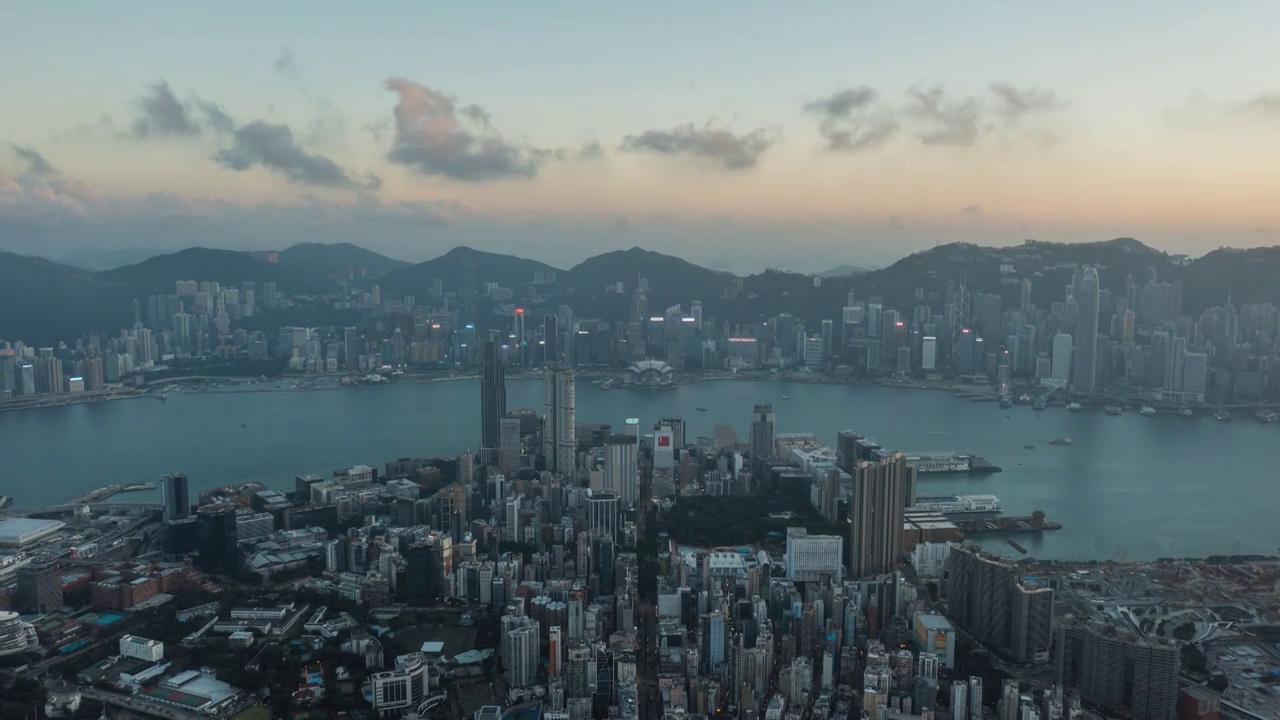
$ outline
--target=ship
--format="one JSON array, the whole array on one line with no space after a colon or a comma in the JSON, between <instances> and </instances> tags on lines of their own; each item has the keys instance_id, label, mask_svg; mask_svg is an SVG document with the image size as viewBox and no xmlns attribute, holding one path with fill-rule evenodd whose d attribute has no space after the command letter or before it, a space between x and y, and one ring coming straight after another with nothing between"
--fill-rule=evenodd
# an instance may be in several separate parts
<instances>
[{"instance_id":1,"label":"ship","mask_svg":"<svg viewBox=\"0 0 1280 720\"><path fill-rule=\"evenodd\" d=\"M707 412L707 409L703 407L695 407L696 411L701 412Z\"/></svg>"},{"instance_id":2,"label":"ship","mask_svg":"<svg viewBox=\"0 0 1280 720\"><path fill-rule=\"evenodd\" d=\"M1259 423L1266 424L1270 424L1276 422L1280 417L1276 412L1270 410L1262 409L1255 412L1255 418Z\"/></svg>"},{"instance_id":3,"label":"ship","mask_svg":"<svg viewBox=\"0 0 1280 720\"><path fill-rule=\"evenodd\" d=\"M1032 398L1029 394L1024 394L1019 397L1018 402L1022 404L1028 404L1032 402Z\"/></svg>"},{"instance_id":4,"label":"ship","mask_svg":"<svg viewBox=\"0 0 1280 720\"><path fill-rule=\"evenodd\" d=\"M1013 403L1013 398L1009 395L1000 395L998 403L1000 408L1008 408L1012 407Z\"/></svg>"},{"instance_id":5,"label":"ship","mask_svg":"<svg viewBox=\"0 0 1280 720\"><path fill-rule=\"evenodd\" d=\"M1001 509L999 498L993 495L952 495L950 496L930 496L917 498L916 502L912 507L907 509L908 512L924 512L939 513L944 515L988 513L1000 513Z\"/></svg>"},{"instance_id":6,"label":"ship","mask_svg":"<svg viewBox=\"0 0 1280 720\"><path fill-rule=\"evenodd\" d=\"M1116 405L1107 405L1104 407L1104 411L1107 415L1114 416L1120 416L1123 412L1123 407Z\"/></svg>"},{"instance_id":7,"label":"ship","mask_svg":"<svg viewBox=\"0 0 1280 720\"><path fill-rule=\"evenodd\" d=\"M1144 406L1140 409L1139 414L1145 417L1155 416L1158 412L1152 407L1148 406Z\"/></svg>"},{"instance_id":8,"label":"ship","mask_svg":"<svg viewBox=\"0 0 1280 720\"><path fill-rule=\"evenodd\" d=\"M1033 405L1033 409L1037 411L1042 411L1047 408L1048 400L1044 397L1039 397L1035 399Z\"/></svg>"},{"instance_id":9,"label":"ship","mask_svg":"<svg viewBox=\"0 0 1280 720\"><path fill-rule=\"evenodd\" d=\"M1190 408L1184 407L1179 410L1179 414L1181 418L1187 419L1191 419L1195 416L1193 412Z\"/></svg>"},{"instance_id":10,"label":"ship","mask_svg":"<svg viewBox=\"0 0 1280 720\"><path fill-rule=\"evenodd\" d=\"M1065 408L1070 412L1079 412L1083 409L1079 402L1070 402Z\"/></svg>"},{"instance_id":11,"label":"ship","mask_svg":"<svg viewBox=\"0 0 1280 720\"><path fill-rule=\"evenodd\" d=\"M13 498L9 496L5 495L0 495L0 509L4 509L9 507L13 502Z\"/></svg>"},{"instance_id":12,"label":"ship","mask_svg":"<svg viewBox=\"0 0 1280 720\"><path fill-rule=\"evenodd\" d=\"M1055 438L1048 441L1048 445L1061 446L1067 446L1072 445L1073 442L1071 438L1067 437L1058 437L1060 438Z\"/></svg>"},{"instance_id":13,"label":"ship","mask_svg":"<svg viewBox=\"0 0 1280 720\"><path fill-rule=\"evenodd\" d=\"M907 462L915 468L918 474L984 473L1000 472L1001 469L980 456L945 453L919 453L906 455Z\"/></svg>"},{"instance_id":14,"label":"ship","mask_svg":"<svg viewBox=\"0 0 1280 720\"><path fill-rule=\"evenodd\" d=\"M1214 413L1214 419L1220 422L1230 422L1233 420L1233 416L1228 412L1224 410L1220 410Z\"/></svg>"}]
</instances>

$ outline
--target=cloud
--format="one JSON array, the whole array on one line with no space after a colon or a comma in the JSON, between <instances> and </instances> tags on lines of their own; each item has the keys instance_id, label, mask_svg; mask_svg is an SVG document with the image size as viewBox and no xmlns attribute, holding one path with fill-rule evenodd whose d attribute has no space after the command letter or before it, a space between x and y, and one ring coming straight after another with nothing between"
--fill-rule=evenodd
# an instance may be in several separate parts
<instances>
[{"instance_id":1,"label":"cloud","mask_svg":"<svg viewBox=\"0 0 1280 720\"><path fill-rule=\"evenodd\" d=\"M1268 234L1274 232L1275 230L1274 228L1267 226L1258 226L1253 228L1253 232L1263 234Z\"/></svg>"},{"instance_id":2,"label":"cloud","mask_svg":"<svg viewBox=\"0 0 1280 720\"><path fill-rule=\"evenodd\" d=\"M180 100L165 80L148 87L147 92L136 100L141 113L131 123L127 134L136 139L175 138L190 138L200 136L206 129L218 134L229 134L235 129L235 122L218 104L195 97L185 102Z\"/></svg>"},{"instance_id":3,"label":"cloud","mask_svg":"<svg viewBox=\"0 0 1280 720\"><path fill-rule=\"evenodd\" d=\"M755 166L760 156L779 140L776 133L761 129L737 136L731 130L709 124L700 128L690 123L667 130L649 130L639 134L626 136L619 147L622 152L645 152L666 155L688 155L708 161L727 170L745 170Z\"/></svg>"},{"instance_id":4,"label":"cloud","mask_svg":"<svg viewBox=\"0 0 1280 720\"><path fill-rule=\"evenodd\" d=\"M856 110L867 108L874 104L878 96L876 89L865 86L859 86L845 89L811 102L805 104L804 109L808 112L824 117L847 118Z\"/></svg>"},{"instance_id":5,"label":"cloud","mask_svg":"<svg viewBox=\"0 0 1280 720\"><path fill-rule=\"evenodd\" d=\"M983 216L984 212L980 206L971 204L961 209L960 212L967 217L974 218L978 218Z\"/></svg>"},{"instance_id":6,"label":"cloud","mask_svg":"<svg viewBox=\"0 0 1280 720\"><path fill-rule=\"evenodd\" d=\"M604 149L600 142L595 141L591 141L583 144L578 153L578 158L589 160L604 158Z\"/></svg>"},{"instance_id":7,"label":"cloud","mask_svg":"<svg viewBox=\"0 0 1280 720\"><path fill-rule=\"evenodd\" d=\"M855 152L880 146L889 141L898 132L898 123L888 111L876 107L878 94L875 89L865 86L844 89L804 105L805 112L820 117L819 132L826 141L826 149L838 152Z\"/></svg>"},{"instance_id":8,"label":"cloud","mask_svg":"<svg viewBox=\"0 0 1280 720\"><path fill-rule=\"evenodd\" d=\"M233 146L217 153L214 160L227 167L240 171L259 165L282 173L291 181L314 186L350 189L362 188L375 189L381 184L379 178L371 177L362 183L356 181L338 164L325 156L309 153L297 144L288 125L273 124L262 121L253 121L235 130Z\"/></svg>"},{"instance_id":9,"label":"cloud","mask_svg":"<svg viewBox=\"0 0 1280 720\"><path fill-rule=\"evenodd\" d=\"M1065 105L1053 90L1036 88L1019 89L1008 83L998 82L990 85L990 91L997 97L998 106L997 110L1011 122L1015 122L1027 115L1035 113L1063 109Z\"/></svg>"},{"instance_id":10,"label":"cloud","mask_svg":"<svg viewBox=\"0 0 1280 720\"><path fill-rule=\"evenodd\" d=\"M1264 92L1240 100L1216 100L1202 93L1194 93L1186 99L1181 107L1166 110L1166 117L1176 125L1188 127L1219 127L1224 124L1253 122L1269 124L1280 119L1280 92Z\"/></svg>"},{"instance_id":11,"label":"cloud","mask_svg":"<svg viewBox=\"0 0 1280 720\"><path fill-rule=\"evenodd\" d=\"M291 49L287 47L282 49L280 54L274 64L275 72L279 75L294 81L302 85L302 78Z\"/></svg>"},{"instance_id":12,"label":"cloud","mask_svg":"<svg viewBox=\"0 0 1280 720\"><path fill-rule=\"evenodd\" d=\"M904 113L919 124L913 131L924 145L971 146L977 142L984 129L981 116L981 110L978 99L971 96L956 100L950 97L944 88L937 85L925 88L915 87L907 91L909 101Z\"/></svg>"},{"instance_id":13,"label":"cloud","mask_svg":"<svg viewBox=\"0 0 1280 720\"><path fill-rule=\"evenodd\" d=\"M19 145L11 142L10 146L12 151L27 167L19 174L19 178L30 180L38 180L52 178L61 176L61 172L57 169L38 151L32 147Z\"/></svg>"},{"instance_id":14,"label":"cloud","mask_svg":"<svg viewBox=\"0 0 1280 720\"><path fill-rule=\"evenodd\" d=\"M131 126L131 134L137 138L196 136L200 134L201 129L187 105L180 101L166 81L162 81L149 87L148 92L138 99L138 104L142 114L134 120Z\"/></svg>"},{"instance_id":15,"label":"cloud","mask_svg":"<svg viewBox=\"0 0 1280 720\"><path fill-rule=\"evenodd\" d=\"M391 78L385 86L400 97L394 110L395 131L388 161L408 167L422 175L444 177L467 182L478 182L510 178L534 178L544 161L556 158L556 152L528 147L522 143L507 140L493 125L489 113L476 104L459 107L454 97L405 78Z\"/></svg>"}]
</instances>

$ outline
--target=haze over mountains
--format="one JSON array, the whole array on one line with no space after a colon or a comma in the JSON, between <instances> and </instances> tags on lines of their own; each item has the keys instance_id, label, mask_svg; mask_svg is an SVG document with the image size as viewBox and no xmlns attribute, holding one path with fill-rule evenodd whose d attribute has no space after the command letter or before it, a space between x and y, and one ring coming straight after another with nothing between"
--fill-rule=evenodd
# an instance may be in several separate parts
<instances>
[{"instance_id":1,"label":"haze over mountains","mask_svg":"<svg viewBox=\"0 0 1280 720\"><path fill-rule=\"evenodd\" d=\"M72 340L86 332L112 332L133 322L131 301L155 293L172 294L176 280L216 281L225 284L276 282L285 294L323 295L339 293L343 285L366 288L376 282L385 294L397 297L412 295L425 304L436 279L447 293L488 282L513 289L517 303L525 301L537 275L543 277L532 306L568 304L581 316L626 319L629 297L640 277L648 282L648 309L659 313L669 306L701 300L706 315L744 323L787 311L811 323L837 316L851 289L860 300L878 295L894 306L911 307L919 288L927 300L941 298L947 282L965 278L972 292L999 293L1016 302L1018 279L1031 278L1034 302L1042 306L1061 300L1075 268L1087 264L1099 266L1103 288L1119 288L1129 274L1141 285L1153 272L1160 280L1183 281L1184 308L1193 313L1231 299L1236 303L1280 302L1280 248L1220 249L1195 259L1167 254L1129 238L1101 242L1068 244L1033 242L1006 248L987 248L965 243L943 245L911 255L877 271L842 267L817 275L769 270L740 277L637 247L595 255L565 270L535 260L459 247L431 260L412 265L351 244L304 243L270 254L194 247L96 273L41 258L0 253L0 337L44 344ZM625 293L610 292L620 282Z\"/></svg>"}]
</instances>

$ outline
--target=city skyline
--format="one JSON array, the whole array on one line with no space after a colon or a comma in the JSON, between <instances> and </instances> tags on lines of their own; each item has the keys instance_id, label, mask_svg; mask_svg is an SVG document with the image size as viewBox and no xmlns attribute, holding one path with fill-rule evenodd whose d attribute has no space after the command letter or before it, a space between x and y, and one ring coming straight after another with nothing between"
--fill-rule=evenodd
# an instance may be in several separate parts
<instances>
[{"instance_id":1,"label":"city skyline","mask_svg":"<svg viewBox=\"0 0 1280 720\"><path fill-rule=\"evenodd\" d=\"M0 83L10 109L0 152L0 221L6 249L61 257L86 247L170 250L193 243L238 249L281 247L300 240L353 241L413 262L462 244L565 262L593 251L639 245L736 270L775 266L812 271L847 263L878 266L943 241L1016 244L1026 237L1068 242L1130 236L1174 252L1197 255L1219 246L1274 245L1280 221L1264 190L1280 165L1258 149L1280 129L1276 91L1237 69L1269 64L1275 51L1262 46L1278 10L1258 2L1213 15L1187 3L1030 8L1009 4L985 11L912 5L870 11L823 4L800 16L792 9L681 8L682 22L564 3L549 9L508 9L498 21L475 9L393 8L395 24L384 14L329 12L298 16L255 6L255 30L245 33L238 14L147 13L81 6L74 22L41 7L21 10L4 33L4 59L25 69Z\"/></svg>"}]
</instances>

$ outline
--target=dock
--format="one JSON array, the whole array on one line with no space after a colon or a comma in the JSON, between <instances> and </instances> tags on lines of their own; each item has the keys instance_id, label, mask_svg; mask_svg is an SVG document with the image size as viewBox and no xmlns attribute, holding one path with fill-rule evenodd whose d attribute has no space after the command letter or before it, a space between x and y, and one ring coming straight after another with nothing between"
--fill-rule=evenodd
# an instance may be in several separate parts
<instances>
[{"instance_id":1,"label":"dock","mask_svg":"<svg viewBox=\"0 0 1280 720\"><path fill-rule=\"evenodd\" d=\"M1047 530L1057 530L1062 528L1061 524L1046 519L1043 511L1037 509L1029 516L1017 516L962 520L953 520L954 524L966 534L989 532L1039 532Z\"/></svg>"},{"instance_id":2,"label":"dock","mask_svg":"<svg viewBox=\"0 0 1280 720\"><path fill-rule=\"evenodd\" d=\"M122 493L155 490L157 486L154 482L141 483L126 485L115 484L99 488L73 500L71 504L87 504L100 502Z\"/></svg>"}]
</instances>

